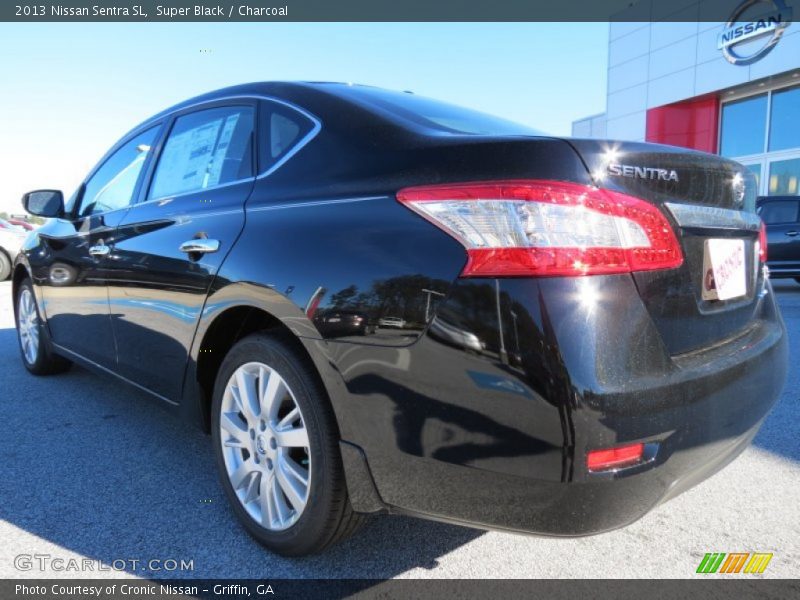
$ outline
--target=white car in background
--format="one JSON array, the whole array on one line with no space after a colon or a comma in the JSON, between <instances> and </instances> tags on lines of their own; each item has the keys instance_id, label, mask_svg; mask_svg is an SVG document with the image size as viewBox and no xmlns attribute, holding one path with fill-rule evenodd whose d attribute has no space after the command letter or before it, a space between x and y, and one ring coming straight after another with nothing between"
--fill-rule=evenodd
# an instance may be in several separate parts
<instances>
[{"instance_id":1,"label":"white car in background","mask_svg":"<svg viewBox=\"0 0 800 600\"><path fill-rule=\"evenodd\" d=\"M406 322L403 318L397 317L384 317L379 319L378 323L379 327L384 327L401 328L405 327Z\"/></svg>"},{"instance_id":2,"label":"white car in background","mask_svg":"<svg viewBox=\"0 0 800 600\"><path fill-rule=\"evenodd\" d=\"M7 280L11 273L13 262L17 255L27 234L24 229L10 223L4 219L0 219L0 281Z\"/></svg>"}]
</instances>

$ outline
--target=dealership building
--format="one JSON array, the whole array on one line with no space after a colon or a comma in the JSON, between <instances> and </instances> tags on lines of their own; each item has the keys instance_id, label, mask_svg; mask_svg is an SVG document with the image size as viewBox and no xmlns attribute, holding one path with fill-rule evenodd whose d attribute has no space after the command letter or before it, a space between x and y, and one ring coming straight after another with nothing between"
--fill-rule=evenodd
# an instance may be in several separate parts
<instances>
[{"instance_id":1,"label":"dealership building","mask_svg":"<svg viewBox=\"0 0 800 600\"><path fill-rule=\"evenodd\" d=\"M746 165L758 177L760 195L800 195L800 23L792 23L792 12L800 21L800 1L748 0L734 7L726 23L704 19L704 2L680 0L666 4L657 0L642 0L618 15L610 25L608 53L606 112L573 122L572 136L655 142L692 148L728 156Z\"/></svg>"}]
</instances>

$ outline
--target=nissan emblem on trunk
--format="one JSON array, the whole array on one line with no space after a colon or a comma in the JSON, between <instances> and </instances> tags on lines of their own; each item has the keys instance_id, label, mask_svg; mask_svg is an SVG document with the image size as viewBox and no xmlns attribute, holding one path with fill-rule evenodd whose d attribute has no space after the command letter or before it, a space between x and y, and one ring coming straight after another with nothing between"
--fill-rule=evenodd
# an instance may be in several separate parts
<instances>
[{"instance_id":1,"label":"nissan emblem on trunk","mask_svg":"<svg viewBox=\"0 0 800 600\"><path fill-rule=\"evenodd\" d=\"M718 38L717 46L728 62L737 65L749 65L766 56L778 42L786 28L791 23L792 9L785 4L784 0L745 0L734 11ZM739 20L747 11L762 4L771 11L755 14L746 21ZM757 43L758 39L766 39L766 43ZM750 52L742 52L742 48L750 48Z\"/></svg>"}]
</instances>

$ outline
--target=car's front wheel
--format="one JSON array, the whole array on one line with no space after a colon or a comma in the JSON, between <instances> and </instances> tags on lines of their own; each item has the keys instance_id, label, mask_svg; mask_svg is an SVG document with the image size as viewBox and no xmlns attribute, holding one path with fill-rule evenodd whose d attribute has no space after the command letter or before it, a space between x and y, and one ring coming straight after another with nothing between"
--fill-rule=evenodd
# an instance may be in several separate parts
<instances>
[{"instance_id":1,"label":"car's front wheel","mask_svg":"<svg viewBox=\"0 0 800 600\"><path fill-rule=\"evenodd\" d=\"M71 362L64 358L53 353L50 348L50 341L41 319L33 289L29 280L24 280L18 288L16 299L16 323L20 350L23 362L28 371L37 375L44 375L64 372L70 368Z\"/></svg>"},{"instance_id":2,"label":"car's front wheel","mask_svg":"<svg viewBox=\"0 0 800 600\"><path fill-rule=\"evenodd\" d=\"M221 366L215 387L212 408L212 435L217 464L225 492L235 512L251 535L270 549L283 555L298 556L318 552L352 532L362 518L351 509L344 478L334 417L326 395L308 362L286 339L262 334L254 334L240 341L231 349Z\"/></svg>"}]
</instances>

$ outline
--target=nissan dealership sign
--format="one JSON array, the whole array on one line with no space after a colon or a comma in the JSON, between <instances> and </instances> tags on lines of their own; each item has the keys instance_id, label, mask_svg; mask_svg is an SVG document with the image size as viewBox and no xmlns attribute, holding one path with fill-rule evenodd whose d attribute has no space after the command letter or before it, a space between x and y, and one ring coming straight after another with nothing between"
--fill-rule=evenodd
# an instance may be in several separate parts
<instances>
[{"instance_id":1,"label":"nissan dealership sign","mask_svg":"<svg viewBox=\"0 0 800 600\"><path fill-rule=\"evenodd\" d=\"M786 28L791 23L792 9L782 0L745 0L736 8L718 37L718 48L730 63L738 65L749 65L764 57L778 42ZM749 11L752 15L748 20L741 20ZM764 12L758 13L750 9L763 8Z\"/></svg>"}]
</instances>

